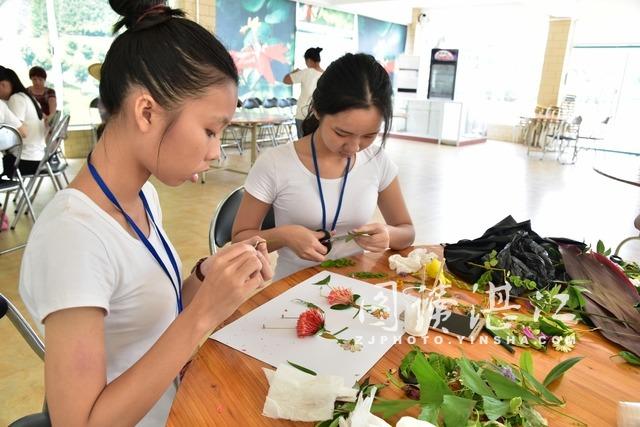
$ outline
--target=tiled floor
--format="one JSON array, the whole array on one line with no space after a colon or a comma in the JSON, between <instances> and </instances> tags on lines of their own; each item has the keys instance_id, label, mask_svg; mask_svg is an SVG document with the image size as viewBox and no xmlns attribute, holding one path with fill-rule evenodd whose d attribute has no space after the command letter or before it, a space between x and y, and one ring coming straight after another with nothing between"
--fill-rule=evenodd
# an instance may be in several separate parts
<instances>
[{"instance_id":1,"label":"tiled floor","mask_svg":"<svg viewBox=\"0 0 640 427\"><path fill-rule=\"evenodd\" d=\"M508 143L494 142L460 148L390 139L386 149L400 169L400 179L417 232L416 243L451 242L464 238L477 238L484 230L511 213L517 220L531 219L535 231L544 236L564 236L594 244L600 238L609 246L614 246L624 238L638 233L633 226L633 220L640 211L640 189L602 177L592 170L593 154L584 152L575 166L560 166L549 153L543 161L537 156L528 158L524 147ZM164 215L164 226L182 258L184 267L188 268L200 257L207 253L209 220L220 199L231 190L243 183L244 174L219 170L208 173L206 185L187 183L175 189L158 184ZM4 425L22 415L40 410L43 395L42 362L33 354L7 320L3 319L0 325L0 425ZM0 291L24 310L17 292L18 273L22 251L0 256ZM30 220L22 218L16 231L0 233L0 251L24 240L30 229ZM241 157L233 154L226 163L237 169L248 169L248 153ZM622 252L623 256L640 260L640 245L632 241ZM35 211L40 211L53 192L49 185L38 197ZM79 160L72 163L72 172L80 166Z\"/></svg>"}]
</instances>

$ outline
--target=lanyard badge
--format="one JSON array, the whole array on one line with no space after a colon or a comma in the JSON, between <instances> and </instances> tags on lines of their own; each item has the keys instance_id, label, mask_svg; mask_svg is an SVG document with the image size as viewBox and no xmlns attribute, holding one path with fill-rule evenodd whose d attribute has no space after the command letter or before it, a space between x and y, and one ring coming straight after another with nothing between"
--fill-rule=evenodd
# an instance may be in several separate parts
<instances>
[{"instance_id":1,"label":"lanyard badge","mask_svg":"<svg viewBox=\"0 0 640 427\"><path fill-rule=\"evenodd\" d=\"M145 196L141 189L139 192L139 196L143 203L144 208L153 226L161 241L175 273L177 283L156 250L144 234L133 220L124 210L114 195L103 180L96 169L91 163L91 152L87 159L87 165L92 176L105 195L123 215L130 226L160 266L171 282L175 294L178 313L183 310L181 286L181 275L174 255L168 243L156 223Z\"/></svg>"},{"instance_id":2,"label":"lanyard badge","mask_svg":"<svg viewBox=\"0 0 640 427\"><path fill-rule=\"evenodd\" d=\"M340 191L338 203L335 215L330 230L327 230L326 217L326 207L322 187L315 145L315 131L311 136L311 148L313 161L322 210L322 228L316 231L324 232L324 236L319 241L326 247L328 252L332 250L331 231L335 230L341 209L349 171L351 158L347 158L347 164L344 172L343 179Z\"/></svg>"}]
</instances>

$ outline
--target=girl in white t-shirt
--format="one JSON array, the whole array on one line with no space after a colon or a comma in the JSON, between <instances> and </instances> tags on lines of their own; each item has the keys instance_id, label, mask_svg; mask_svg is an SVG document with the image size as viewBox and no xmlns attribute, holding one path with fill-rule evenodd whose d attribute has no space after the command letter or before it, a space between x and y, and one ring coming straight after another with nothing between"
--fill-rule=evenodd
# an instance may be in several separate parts
<instances>
[{"instance_id":1,"label":"girl in white t-shirt","mask_svg":"<svg viewBox=\"0 0 640 427\"><path fill-rule=\"evenodd\" d=\"M238 73L230 55L212 34L160 0L109 0L115 12L123 16L113 31L128 27L112 43L101 69L100 97L110 115L105 130L86 163L69 187L56 193L35 224L24 253L20 277L20 293L32 317L44 326L46 352L45 381L47 402L53 425L115 425L164 426L176 391L176 378L206 334L229 316L272 275L264 243L259 237L227 247L216 255L200 261L182 282L180 260L164 232L157 193L148 181L151 175L165 184L175 186L196 178L220 153L220 137L236 109Z\"/></svg>"},{"instance_id":2,"label":"girl in white t-shirt","mask_svg":"<svg viewBox=\"0 0 640 427\"><path fill-rule=\"evenodd\" d=\"M294 143L268 150L260 156L250 172L245 184L246 191L234 223L233 232L234 242L256 235L266 239L270 251L279 250L275 278L280 278L329 258L333 259L355 254L364 250L379 252L388 249L401 249L413 244L414 229L402 195L397 176L397 169L386 155L383 148L390 127L392 115L392 88L388 74L372 56L364 54L347 54L331 64L319 79L312 101L312 108L303 125L312 132ZM324 239L327 233L342 235L349 232L365 234L350 241L340 240L329 245ZM275 216L276 227L268 230L260 230L263 219L272 206ZM369 223L377 206L380 210L387 224ZM384 121L382 146L372 146Z\"/></svg>"},{"instance_id":3,"label":"girl in white t-shirt","mask_svg":"<svg viewBox=\"0 0 640 427\"><path fill-rule=\"evenodd\" d=\"M34 174L45 153L45 127L44 116L37 101L29 94L14 71L0 66L0 99L5 100L9 108L22 124L22 143L19 168L22 174ZM3 157L3 174L9 178L13 177L16 158L18 152L8 153Z\"/></svg>"},{"instance_id":4,"label":"girl in white t-shirt","mask_svg":"<svg viewBox=\"0 0 640 427\"><path fill-rule=\"evenodd\" d=\"M317 82L324 70L323 70L320 64L321 60L320 52L324 49L318 47L306 49L304 56L305 64L307 68L302 70L296 69L287 74L283 79L284 83L290 85L297 84L301 85L300 93L297 101L297 105L295 117L298 138L303 137L303 131L302 124L308 113L311 101L312 95L316 87Z\"/></svg>"}]
</instances>

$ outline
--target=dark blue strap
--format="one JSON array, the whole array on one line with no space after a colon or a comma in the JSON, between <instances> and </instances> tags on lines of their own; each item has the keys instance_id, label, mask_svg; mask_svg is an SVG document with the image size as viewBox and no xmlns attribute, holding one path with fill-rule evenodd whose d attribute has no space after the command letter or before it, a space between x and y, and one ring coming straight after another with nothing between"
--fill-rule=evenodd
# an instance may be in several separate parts
<instances>
[{"instance_id":1,"label":"dark blue strap","mask_svg":"<svg viewBox=\"0 0 640 427\"><path fill-rule=\"evenodd\" d=\"M153 215L150 209L144 193L140 190L139 195L143 203L144 208L153 226L161 241L174 270L177 280L177 285L165 264L151 243L130 216L123 209L115 196L110 190L99 174L97 170L91 163L91 153L87 159L87 164L91 174L105 195L112 203L123 215L128 223L145 246L161 267L171 282L176 298L177 308L179 313L183 310L181 284L181 275L174 255L165 238L154 220Z\"/></svg>"},{"instance_id":2,"label":"dark blue strap","mask_svg":"<svg viewBox=\"0 0 640 427\"><path fill-rule=\"evenodd\" d=\"M314 166L320 198L322 210L322 230L327 230L326 225L326 210L322 187L319 168L317 159L317 155L315 147L315 131L311 136L311 147ZM340 192L338 204L331 228L329 231L335 230L338 219L341 209L342 203L350 167L350 158L349 156L343 177L343 180Z\"/></svg>"}]
</instances>

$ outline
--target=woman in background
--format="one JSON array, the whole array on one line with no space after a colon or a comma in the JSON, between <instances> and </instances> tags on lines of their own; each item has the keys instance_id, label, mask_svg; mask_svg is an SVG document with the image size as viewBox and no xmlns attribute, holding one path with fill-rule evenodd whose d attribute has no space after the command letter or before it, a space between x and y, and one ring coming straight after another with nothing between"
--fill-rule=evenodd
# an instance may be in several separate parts
<instances>
[{"instance_id":1,"label":"woman in background","mask_svg":"<svg viewBox=\"0 0 640 427\"><path fill-rule=\"evenodd\" d=\"M307 67L305 70L295 69L284 77L283 82L290 85L297 84L301 84L301 91L297 102L297 106L295 118L298 138L302 138L303 134L302 123L307 116L312 95L316 87L319 78L324 70L320 67L321 58L320 53L323 49L319 47L307 49L304 55L305 63Z\"/></svg>"},{"instance_id":2,"label":"woman in background","mask_svg":"<svg viewBox=\"0 0 640 427\"><path fill-rule=\"evenodd\" d=\"M38 102L29 94L14 71L0 66L0 99L6 101L10 110L22 124L23 145L20 154L20 160L19 169L22 174L35 174L37 168L45 153L45 139L46 133L43 113ZM14 167L18 151L11 153L6 153L3 159L3 175L12 178L15 172Z\"/></svg>"},{"instance_id":3,"label":"woman in background","mask_svg":"<svg viewBox=\"0 0 640 427\"><path fill-rule=\"evenodd\" d=\"M55 90L46 86L47 73L41 66L34 66L29 71L29 77L33 84L27 90L38 102L46 119L57 110L57 103Z\"/></svg>"}]
</instances>

